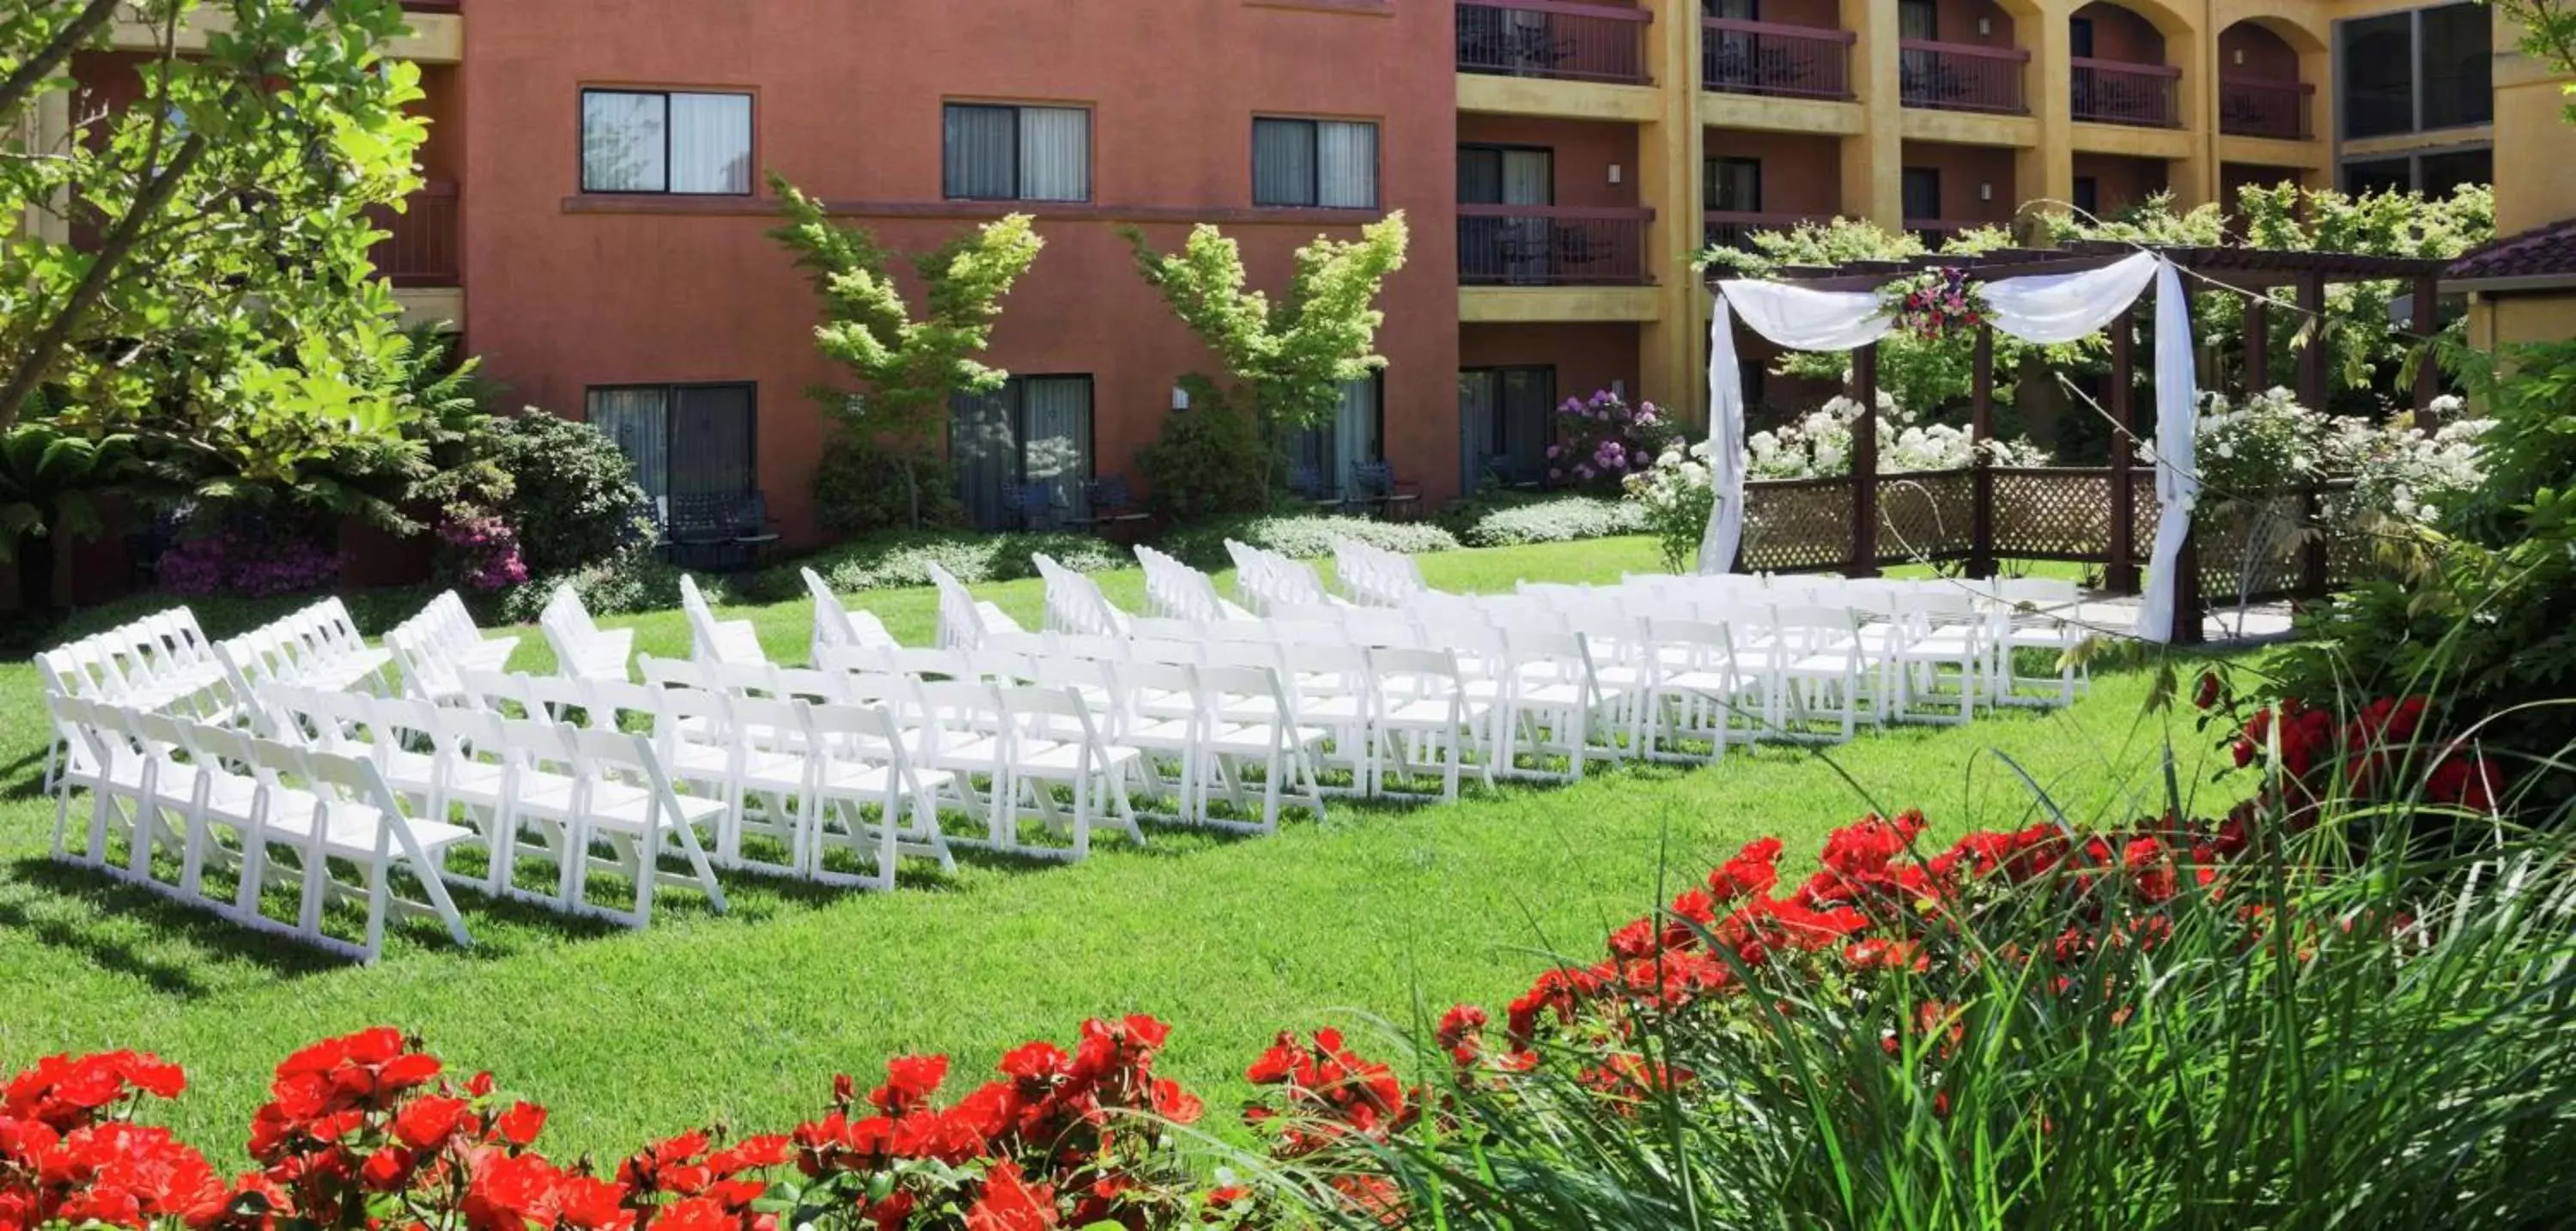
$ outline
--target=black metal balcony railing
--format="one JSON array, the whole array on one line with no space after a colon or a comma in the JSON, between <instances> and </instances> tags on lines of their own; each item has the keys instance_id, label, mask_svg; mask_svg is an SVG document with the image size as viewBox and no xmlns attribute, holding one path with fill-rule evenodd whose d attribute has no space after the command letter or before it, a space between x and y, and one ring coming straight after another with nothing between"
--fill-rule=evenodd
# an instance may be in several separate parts
<instances>
[{"instance_id":1,"label":"black metal balcony railing","mask_svg":"<svg viewBox=\"0 0 2576 1231\"><path fill-rule=\"evenodd\" d=\"M379 273L398 287L441 287L458 285L461 278L458 238L459 188L453 183L431 183L410 196L402 213L383 207L367 211L372 226L389 233L373 246L369 254Z\"/></svg>"},{"instance_id":2,"label":"black metal balcony railing","mask_svg":"<svg viewBox=\"0 0 2576 1231\"><path fill-rule=\"evenodd\" d=\"M2024 78L2030 55L2026 49L1991 47L1920 40L1902 40L1899 44L1900 90L1903 105L1921 108L2011 114L2026 114Z\"/></svg>"},{"instance_id":3,"label":"black metal balcony railing","mask_svg":"<svg viewBox=\"0 0 2576 1231\"><path fill-rule=\"evenodd\" d=\"M1646 285L1652 282L1644 252L1647 228L1655 215L1650 208L1574 207L1462 204L1457 207L1461 284L1466 285Z\"/></svg>"},{"instance_id":4,"label":"black metal balcony railing","mask_svg":"<svg viewBox=\"0 0 2576 1231\"><path fill-rule=\"evenodd\" d=\"M2314 85L2305 82L2221 77L2219 111L2221 130L2224 134L2290 140L2309 140L2313 135L2310 116Z\"/></svg>"},{"instance_id":5,"label":"black metal balcony railing","mask_svg":"<svg viewBox=\"0 0 2576 1231\"><path fill-rule=\"evenodd\" d=\"M1746 20L1705 18L1701 83L1705 90L1729 93L1837 99L1851 99L1849 59L1856 36L1852 31Z\"/></svg>"},{"instance_id":6,"label":"black metal balcony railing","mask_svg":"<svg viewBox=\"0 0 2576 1231\"><path fill-rule=\"evenodd\" d=\"M1636 84L1648 82L1645 33L1651 15L1643 9L1569 0L1461 0L1456 6L1457 69L1461 72Z\"/></svg>"},{"instance_id":7,"label":"black metal balcony railing","mask_svg":"<svg viewBox=\"0 0 2576 1231\"><path fill-rule=\"evenodd\" d=\"M2177 103L2180 69L2171 66L2082 58L2072 59L2071 115L2075 120L2145 127L2179 127Z\"/></svg>"}]
</instances>

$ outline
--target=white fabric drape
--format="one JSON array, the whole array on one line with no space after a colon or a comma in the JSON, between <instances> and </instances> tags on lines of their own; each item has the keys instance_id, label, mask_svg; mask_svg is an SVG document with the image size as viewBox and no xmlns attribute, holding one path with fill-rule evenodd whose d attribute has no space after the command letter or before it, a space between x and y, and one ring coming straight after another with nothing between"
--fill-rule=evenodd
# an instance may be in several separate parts
<instances>
[{"instance_id":1,"label":"white fabric drape","mask_svg":"<svg viewBox=\"0 0 2576 1231\"><path fill-rule=\"evenodd\" d=\"M2159 294L2156 324L2157 490L2163 509L2137 628L2139 636L2161 642L2169 636L2176 593L2175 575L2196 489L2191 444L2197 423L2188 306L2175 268L2159 256L2143 252L2095 270L1993 281L1980 286L1996 330L2033 343L2068 343L2104 328L2155 282ZM1729 569L1740 545L1745 465L1742 386L1731 322L1738 317L1756 333L1788 349L1843 352L1874 344L1893 326L1876 293L1823 291L1781 283L1729 280L1720 282L1710 344L1711 470L1715 496L1699 562L1703 573Z\"/></svg>"},{"instance_id":2,"label":"white fabric drape","mask_svg":"<svg viewBox=\"0 0 2576 1231\"><path fill-rule=\"evenodd\" d=\"M2188 300L2183 293L2178 272L2170 263L2159 260L2154 272L2157 295L2154 367L2157 413L2154 484L2161 510L2136 629L2141 638L2157 642L2169 641L2179 590L2181 556L2199 487L2195 451L2198 400Z\"/></svg>"}]
</instances>

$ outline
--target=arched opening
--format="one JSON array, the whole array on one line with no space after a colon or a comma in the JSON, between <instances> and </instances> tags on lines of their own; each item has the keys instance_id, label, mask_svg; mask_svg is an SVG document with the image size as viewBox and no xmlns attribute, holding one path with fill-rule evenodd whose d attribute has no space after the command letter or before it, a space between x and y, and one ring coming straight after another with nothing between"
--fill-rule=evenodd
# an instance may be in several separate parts
<instances>
[{"instance_id":1,"label":"arched opening","mask_svg":"<svg viewBox=\"0 0 2576 1231\"><path fill-rule=\"evenodd\" d=\"M2276 27L2260 19L2237 22L2222 32L2219 39L2219 123L2223 134L2302 141L2313 137L2313 83L2302 80L2303 54L2313 55L2322 48L2294 46L2292 36L2313 44L2313 37L2295 27Z\"/></svg>"},{"instance_id":2,"label":"arched opening","mask_svg":"<svg viewBox=\"0 0 2576 1231\"><path fill-rule=\"evenodd\" d=\"M2165 33L2146 14L2120 5L2097 0L2078 9L2067 19L2072 82L2071 117L2079 121L2150 127L2174 127L2180 125L2180 70L2166 63Z\"/></svg>"},{"instance_id":3,"label":"arched opening","mask_svg":"<svg viewBox=\"0 0 2576 1231\"><path fill-rule=\"evenodd\" d=\"M2007 114L2027 114L2026 73L2032 54L2016 37L2017 24L2041 21L2038 11L2025 3L2005 4L1990 0L1898 0L1900 89L1903 104L1909 107Z\"/></svg>"}]
</instances>

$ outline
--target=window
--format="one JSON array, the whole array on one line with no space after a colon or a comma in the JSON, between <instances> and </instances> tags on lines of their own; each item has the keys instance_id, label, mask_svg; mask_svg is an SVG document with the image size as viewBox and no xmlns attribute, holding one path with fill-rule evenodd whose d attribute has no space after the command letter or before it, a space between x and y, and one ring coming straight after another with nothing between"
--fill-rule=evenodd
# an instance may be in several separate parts
<instances>
[{"instance_id":1,"label":"window","mask_svg":"<svg viewBox=\"0 0 2576 1231\"><path fill-rule=\"evenodd\" d=\"M2072 203L2078 213L2089 218L2098 218L2100 211L2098 178L2092 176L2075 176L2072 182Z\"/></svg>"},{"instance_id":2,"label":"window","mask_svg":"<svg viewBox=\"0 0 2576 1231\"><path fill-rule=\"evenodd\" d=\"M2069 19L2069 35L2070 55L2075 58L2094 58L2094 24L2091 18L2075 17Z\"/></svg>"},{"instance_id":3,"label":"window","mask_svg":"<svg viewBox=\"0 0 2576 1231\"><path fill-rule=\"evenodd\" d=\"M945 107L943 192L947 198L1046 201L1086 201L1090 199L1090 112L1085 108L966 104L951 104Z\"/></svg>"},{"instance_id":4,"label":"window","mask_svg":"<svg viewBox=\"0 0 2576 1231\"><path fill-rule=\"evenodd\" d=\"M2405 192L2412 188L2411 164L2407 158L2346 163L2343 169L2343 189L2347 194L2358 195L2374 192Z\"/></svg>"},{"instance_id":5,"label":"window","mask_svg":"<svg viewBox=\"0 0 2576 1231\"><path fill-rule=\"evenodd\" d=\"M2416 187L2427 195L2446 196L2459 187L2468 184L2492 184L2494 180L2492 149L2481 149L2425 154L2418 158Z\"/></svg>"},{"instance_id":6,"label":"window","mask_svg":"<svg viewBox=\"0 0 2576 1231\"><path fill-rule=\"evenodd\" d=\"M952 400L948 454L956 479L958 496L973 526L989 530L1049 524L1061 516L1088 516L1090 482L1094 476L1092 379L1086 375L1013 377L999 390L987 395L962 395Z\"/></svg>"},{"instance_id":7,"label":"window","mask_svg":"<svg viewBox=\"0 0 2576 1231\"><path fill-rule=\"evenodd\" d=\"M585 90L582 94L582 154L581 187L583 192L745 195L751 194L752 99L745 94Z\"/></svg>"},{"instance_id":8,"label":"window","mask_svg":"<svg viewBox=\"0 0 2576 1231\"><path fill-rule=\"evenodd\" d=\"M1758 212L1762 211L1761 164L1760 159L1726 156L1706 158L1704 166L1705 209L1714 211L1737 212Z\"/></svg>"},{"instance_id":9,"label":"window","mask_svg":"<svg viewBox=\"0 0 2576 1231\"><path fill-rule=\"evenodd\" d=\"M1941 172L1936 168L1907 167L1902 170L1901 187L1902 211L1906 222L1931 221L1942 218Z\"/></svg>"},{"instance_id":10,"label":"window","mask_svg":"<svg viewBox=\"0 0 2576 1231\"><path fill-rule=\"evenodd\" d=\"M666 513L672 496L747 494L756 490L756 386L749 384L592 387L586 397L588 422L616 442L633 467L634 477L658 511Z\"/></svg>"},{"instance_id":11,"label":"window","mask_svg":"<svg viewBox=\"0 0 2576 1231\"><path fill-rule=\"evenodd\" d=\"M1321 488L1349 493L1356 491L1355 467L1383 459L1383 373L1343 384L1341 399L1333 423L1292 432L1287 443L1287 454L1292 466L1313 471Z\"/></svg>"},{"instance_id":12,"label":"window","mask_svg":"<svg viewBox=\"0 0 2576 1231\"><path fill-rule=\"evenodd\" d=\"M1899 0L1900 40L1938 40L1937 8L1933 0Z\"/></svg>"},{"instance_id":13,"label":"window","mask_svg":"<svg viewBox=\"0 0 2576 1231\"><path fill-rule=\"evenodd\" d=\"M1550 149L1465 144L1458 149L1458 203L1467 204L1549 205L1553 203L1553 155Z\"/></svg>"},{"instance_id":14,"label":"window","mask_svg":"<svg viewBox=\"0 0 2576 1231\"><path fill-rule=\"evenodd\" d=\"M2493 119L2492 60L2492 11L2486 4L2459 4L2420 11L2417 44L2420 97L2418 121L2421 128L2432 129L2487 123Z\"/></svg>"},{"instance_id":15,"label":"window","mask_svg":"<svg viewBox=\"0 0 2576 1231\"><path fill-rule=\"evenodd\" d=\"M1702 0L1703 16L1710 18L1751 21L1760 21L1760 8L1758 0Z\"/></svg>"},{"instance_id":16,"label":"window","mask_svg":"<svg viewBox=\"0 0 2576 1231\"><path fill-rule=\"evenodd\" d=\"M1554 366L1514 366L1464 369L1459 373L1459 417L1461 442L1462 490L1474 491L1489 474L1512 483L1535 483L1551 477L1546 450L1552 439L1552 417L1556 408Z\"/></svg>"},{"instance_id":17,"label":"window","mask_svg":"<svg viewBox=\"0 0 2576 1231\"><path fill-rule=\"evenodd\" d=\"M1253 204L1257 206L1317 206L1331 208L1372 209L1377 206L1378 127L1375 123L1294 119L1256 118L1253 122Z\"/></svg>"}]
</instances>

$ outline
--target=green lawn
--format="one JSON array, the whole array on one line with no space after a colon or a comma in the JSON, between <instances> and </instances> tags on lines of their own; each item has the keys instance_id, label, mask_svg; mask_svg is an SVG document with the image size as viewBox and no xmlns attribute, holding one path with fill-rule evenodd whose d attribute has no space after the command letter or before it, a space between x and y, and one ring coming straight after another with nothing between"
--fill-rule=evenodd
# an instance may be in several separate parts
<instances>
[{"instance_id":1,"label":"green lawn","mask_svg":"<svg viewBox=\"0 0 2576 1231\"><path fill-rule=\"evenodd\" d=\"M733 913L714 918L676 896L647 933L604 931L530 909L462 899L478 946L463 952L418 929L397 937L377 967L355 968L248 934L46 859L51 804L37 797L43 708L32 668L0 666L0 954L0 1071L57 1050L151 1048L187 1066L194 1089L165 1119L196 1142L237 1150L275 1060L314 1037L385 1022L417 1030L456 1067L493 1069L507 1089L551 1105L554 1153L621 1152L654 1135L713 1120L780 1128L819 1105L836 1070L873 1075L888 1054L945 1050L969 1079L1011 1044L1039 1035L1068 1041L1082 1017L1142 1010L1175 1023L1166 1069L1207 1095L1220 1122L1246 1092L1239 1073L1273 1031L1474 998L1498 1003L1527 982L1548 946L1590 954L1605 926L1647 909L1665 880L1691 876L1753 836L1776 833L1809 858L1825 831L1870 807L1923 806L1942 829L2019 821L2033 798L1996 752L2016 760L2077 819L2142 813L2163 793L2159 756L2170 737L2184 791L2209 779L2211 750L2182 716L2143 713L2145 674L2108 675L2071 711L2010 713L1966 728L1902 728L1820 756L1783 750L1738 754L1710 770L1621 770L1570 788L1514 788L1445 808L1342 807L1325 826L1295 820L1268 841L1155 830L1142 851L1111 840L1074 868L973 862L946 879L924 864L890 895L823 892L728 875ZM1606 580L1655 567L1653 545L1642 539L1441 554L1421 562L1434 586L1503 589L1517 578ZM754 619L774 656L802 660L810 609L801 601L735 612ZM906 640L927 640L935 604L926 590L863 597ZM684 621L672 612L633 620L643 652L685 655ZM1041 588L1030 581L982 591L1034 626ZM1104 576L1111 597L1135 604L1138 575ZM529 629L519 665L543 668L543 642Z\"/></svg>"}]
</instances>

